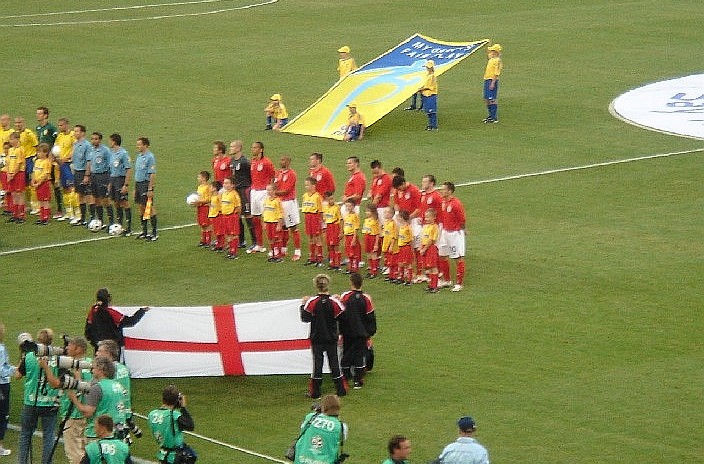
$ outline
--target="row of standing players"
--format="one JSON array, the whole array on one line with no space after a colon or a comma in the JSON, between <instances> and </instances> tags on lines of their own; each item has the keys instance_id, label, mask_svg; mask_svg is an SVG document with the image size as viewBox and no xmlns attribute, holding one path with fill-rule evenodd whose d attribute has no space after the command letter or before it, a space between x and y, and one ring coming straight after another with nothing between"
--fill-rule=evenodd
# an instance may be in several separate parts
<instances>
[{"instance_id":1,"label":"row of standing players","mask_svg":"<svg viewBox=\"0 0 704 464\"><path fill-rule=\"evenodd\" d=\"M51 203L52 193L56 200L57 211L52 218L75 226L86 226L95 220L99 221L97 229L109 230L109 225L120 224L121 233L127 236L132 235L132 210L129 202L130 182L133 173L135 185L132 191L140 213L141 231L136 238L154 241L158 239L156 210L152 204L156 172L156 159L150 148L150 140L144 136L136 140L137 157L133 166L127 152L122 146L122 137L117 133L110 134L106 146L101 132L93 132L88 139L85 125L70 126L68 118L58 119L58 129L48 121L49 109L40 106L37 110L37 133L24 126L24 117L15 117L15 128L10 128L8 114L0 115L0 141L3 145L0 179L2 190L6 192L3 199L3 213L11 217L7 221L19 224L25 223L27 213L38 214L37 225L48 225L52 216ZM25 206L29 198L30 207Z\"/></svg>"},{"instance_id":2,"label":"row of standing players","mask_svg":"<svg viewBox=\"0 0 704 464\"><path fill-rule=\"evenodd\" d=\"M341 196L335 197L336 186L334 176L324 164L321 152L309 155L309 170L299 208L297 197L297 174L291 167L291 157L285 154L280 157L278 170L265 154L262 141L251 144L251 160L242 153L243 143L236 139L230 143L227 153L223 141L216 141L213 146L212 177L208 171L201 171L198 176L197 195L194 200L200 232L199 246L227 252L226 256L231 259L239 258L238 249L246 248L247 253L267 252L264 242L265 235L269 245L268 262L279 263L288 255L288 241L293 240L294 249L291 259L297 261L302 259L300 230L301 212L309 249L304 265L321 267L327 264L328 270L342 270L342 253L347 259L347 272L358 272L364 250L368 266L367 278L377 278L383 270L389 281L399 284L429 282L428 291L435 293L444 285L461 292L464 284L465 266L464 262L466 217L463 205L454 194L455 184L446 182L437 190L435 176L429 174L422 176L421 189L407 181L402 168L394 168L391 174L386 173L380 161L375 160L370 163L372 177L368 200L361 210L367 189L367 181L356 155L345 160L349 175ZM450 271L450 260L456 262L455 281L453 286ZM247 247L245 229L250 231L251 246Z\"/></svg>"}]
</instances>

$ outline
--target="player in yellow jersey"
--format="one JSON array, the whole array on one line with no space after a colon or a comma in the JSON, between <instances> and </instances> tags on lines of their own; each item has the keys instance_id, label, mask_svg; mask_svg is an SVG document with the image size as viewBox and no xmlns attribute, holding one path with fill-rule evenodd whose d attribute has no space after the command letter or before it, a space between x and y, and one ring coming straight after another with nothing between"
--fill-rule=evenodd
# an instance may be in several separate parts
<instances>
[{"instance_id":1,"label":"player in yellow jersey","mask_svg":"<svg viewBox=\"0 0 704 464\"><path fill-rule=\"evenodd\" d=\"M437 113L437 103L438 85L434 70L435 64L433 60L427 60L425 66L427 72L425 80L423 84L419 89L422 97L422 106L427 114L428 118L428 124L425 130L438 130Z\"/></svg>"},{"instance_id":2,"label":"player in yellow jersey","mask_svg":"<svg viewBox=\"0 0 704 464\"><path fill-rule=\"evenodd\" d=\"M488 110L488 116L482 121L487 124L498 122L497 111L497 102L498 96L499 80L503 67L503 62L501 56L502 46L498 43L488 47L488 60L484 75L484 89L483 94Z\"/></svg>"},{"instance_id":3,"label":"player in yellow jersey","mask_svg":"<svg viewBox=\"0 0 704 464\"><path fill-rule=\"evenodd\" d=\"M38 146L36 158L31 176L31 186L35 189L39 203L39 218L35 223L39 225L47 225L51 216L51 206L50 206L52 186L51 179L51 174L53 167L53 162L49 156L51 149L47 143L42 143Z\"/></svg>"},{"instance_id":4,"label":"player in yellow jersey","mask_svg":"<svg viewBox=\"0 0 704 464\"><path fill-rule=\"evenodd\" d=\"M358 272L359 268L359 262L361 259L361 246L359 240L358 233L360 226L360 220L359 216L355 211L356 204L353 199L348 199L345 203L345 208L346 212L343 217L343 233L345 240L344 246L346 255L349 261L348 269L346 273Z\"/></svg>"},{"instance_id":5,"label":"player in yellow jersey","mask_svg":"<svg viewBox=\"0 0 704 464\"><path fill-rule=\"evenodd\" d=\"M0 190L2 190L1 197L3 210L3 214L7 215L11 215L13 210L12 197L11 193L9 190L9 184L7 178L7 169L6 165L7 161L7 156L11 147L9 141L2 142L2 152L0 152Z\"/></svg>"},{"instance_id":6,"label":"player in yellow jersey","mask_svg":"<svg viewBox=\"0 0 704 464\"><path fill-rule=\"evenodd\" d=\"M288 123L288 113L284 104L283 105L281 94L275 93L270 97L270 101L265 109L266 117L266 130L272 130L278 131Z\"/></svg>"},{"instance_id":7,"label":"player in yellow jersey","mask_svg":"<svg viewBox=\"0 0 704 464\"><path fill-rule=\"evenodd\" d=\"M2 114L0 117L0 142L4 144L5 142L9 142L9 137L10 133L14 131L14 130L11 124L11 117L7 114Z\"/></svg>"},{"instance_id":8,"label":"player in yellow jersey","mask_svg":"<svg viewBox=\"0 0 704 464\"><path fill-rule=\"evenodd\" d=\"M72 220L80 217L79 203L79 199L74 187L74 177L71 166L73 151L73 147L77 140L71 127L68 118L60 118L58 121L58 133L52 150L59 168L59 186L62 190L63 204L63 209L65 213L61 218L57 218L58 221Z\"/></svg>"},{"instance_id":9,"label":"player in yellow jersey","mask_svg":"<svg viewBox=\"0 0 704 464\"><path fill-rule=\"evenodd\" d=\"M351 141L360 140L363 138L365 129L365 123L364 118L357 110L357 102L350 102L347 106L349 110L349 115L344 137L343 138L344 141Z\"/></svg>"},{"instance_id":10,"label":"player in yellow jersey","mask_svg":"<svg viewBox=\"0 0 704 464\"><path fill-rule=\"evenodd\" d=\"M323 209L322 198L316 189L317 181L314 177L309 177L304 182L305 188L305 192L302 197L301 206L301 210L304 215L304 223L305 233L308 238L310 254L308 259L304 265L307 266L311 265L322 266L323 257L321 236L322 232L322 211Z\"/></svg>"},{"instance_id":11,"label":"player in yellow jersey","mask_svg":"<svg viewBox=\"0 0 704 464\"><path fill-rule=\"evenodd\" d=\"M229 259L238 259L237 253L239 242L239 226L240 224L239 215L241 211L241 201L238 193L234 188L234 184L231 177L226 177L223 182L223 190L220 195L221 201L221 208L222 220L225 237L225 243L228 248L228 252L226 256Z\"/></svg>"},{"instance_id":12,"label":"player in yellow jersey","mask_svg":"<svg viewBox=\"0 0 704 464\"><path fill-rule=\"evenodd\" d=\"M342 221L341 211L340 206L336 204L333 196L333 192L325 192L323 202L323 219L326 225L325 234L329 263L328 270L340 270L341 254L339 247L341 236L341 230L340 226Z\"/></svg>"},{"instance_id":13,"label":"player in yellow jersey","mask_svg":"<svg viewBox=\"0 0 704 464\"><path fill-rule=\"evenodd\" d=\"M25 222L25 197L24 193L26 184L25 169L26 171L26 159L24 151L20 145L20 134L17 132L12 132L9 137L9 142L11 146L6 157L6 167L8 187L8 191L11 192L13 205L13 216L7 221L20 224Z\"/></svg>"},{"instance_id":14,"label":"player in yellow jersey","mask_svg":"<svg viewBox=\"0 0 704 464\"><path fill-rule=\"evenodd\" d=\"M264 205L262 219L265 224L266 231L271 250L268 262L279 263L283 261L281 246L281 232L284 226L283 215L284 217L283 207L280 199L276 194L276 190L273 184L269 184L266 189L267 193L267 197L264 201Z\"/></svg>"},{"instance_id":15,"label":"player in yellow jersey","mask_svg":"<svg viewBox=\"0 0 704 464\"><path fill-rule=\"evenodd\" d=\"M365 251L369 265L369 271L366 277L372 279L376 278L378 274L379 261L381 244L380 226L378 214L376 206L371 203L367 203L365 210L365 218L362 227L362 234L364 238L364 245Z\"/></svg>"},{"instance_id":16,"label":"player in yellow jersey","mask_svg":"<svg viewBox=\"0 0 704 464\"><path fill-rule=\"evenodd\" d=\"M210 239L209 235L210 229L209 209L210 199L210 187L209 183L210 175L209 171L201 171L197 177L198 184L197 187L198 200L196 204L197 212L197 222L200 228L200 236L201 238L198 246L202 247L206 247L210 246Z\"/></svg>"},{"instance_id":17,"label":"player in yellow jersey","mask_svg":"<svg viewBox=\"0 0 704 464\"><path fill-rule=\"evenodd\" d=\"M15 130L20 136L20 145L24 151L25 159L25 191L26 195L30 200L31 209L30 214L37 214L39 211L39 207L35 189L31 185L31 175L33 168L34 161L36 157L36 148L38 144L38 140L36 134L30 128L26 127L25 117L17 116L14 121L14 126Z\"/></svg>"},{"instance_id":18,"label":"player in yellow jersey","mask_svg":"<svg viewBox=\"0 0 704 464\"><path fill-rule=\"evenodd\" d=\"M422 260L424 269L428 271L430 279L427 291L431 293L438 293L438 250L437 243L439 236L439 227L436 221L437 214L435 209L431 208L426 211L424 216L425 222L423 226L421 237L421 246L419 250Z\"/></svg>"},{"instance_id":19,"label":"player in yellow jersey","mask_svg":"<svg viewBox=\"0 0 704 464\"><path fill-rule=\"evenodd\" d=\"M212 248L213 251L222 252L224 244L224 235L221 224L221 212L220 191L222 187L221 183L217 181L213 181L210 185L210 191L208 215L210 223L209 232L207 236L207 242L211 242L212 235L215 235L215 243Z\"/></svg>"},{"instance_id":20,"label":"player in yellow jersey","mask_svg":"<svg viewBox=\"0 0 704 464\"><path fill-rule=\"evenodd\" d=\"M339 73L339 78L341 79L358 68L354 59L350 54L351 50L350 47L345 45L338 49L339 56L338 65L337 69Z\"/></svg>"}]
</instances>

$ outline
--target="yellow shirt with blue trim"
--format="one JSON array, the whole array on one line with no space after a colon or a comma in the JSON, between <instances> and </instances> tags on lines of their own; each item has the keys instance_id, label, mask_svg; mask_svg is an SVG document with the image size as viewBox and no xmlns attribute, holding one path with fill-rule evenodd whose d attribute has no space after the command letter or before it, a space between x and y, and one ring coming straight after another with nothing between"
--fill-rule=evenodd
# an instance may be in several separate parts
<instances>
[{"instance_id":1,"label":"yellow shirt with blue trim","mask_svg":"<svg viewBox=\"0 0 704 464\"><path fill-rule=\"evenodd\" d=\"M378 220L371 217L365 219L362 226L362 234L366 235L370 235L377 236L380 234L380 226Z\"/></svg>"},{"instance_id":2,"label":"yellow shirt with blue trim","mask_svg":"<svg viewBox=\"0 0 704 464\"><path fill-rule=\"evenodd\" d=\"M57 136L55 142L55 146L59 146L60 150L60 154L57 158L64 162L69 162L72 160L73 148L74 143L77 141L74 135L73 131L66 133L60 132Z\"/></svg>"},{"instance_id":3,"label":"yellow shirt with blue trim","mask_svg":"<svg viewBox=\"0 0 704 464\"><path fill-rule=\"evenodd\" d=\"M7 156L6 157L6 172L9 174L15 174L21 171L25 171L26 163L26 159L25 154L21 146L10 148Z\"/></svg>"},{"instance_id":4,"label":"yellow shirt with blue trim","mask_svg":"<svg viewBox=\"0 0 704 464\"><path fill-rule=\"evenodd\" d=\"M503 67L503 63L500 57L493 57L488 60L485 71L484 76L484 80L493 79L496 77L497 80L502 72Z\"/></svg>"},{"instance_id":5,"label":"yellow shirt with blue trim","mask_svg":"<svg viewBox=\"0 0 704 464\"><path fill-rule=\"evenodd\" d=\"M437 80L434 72L432 73L428 73L426 77L425 81L422 87L421 94L425 97L438 94L438 89Z\"/></svg>"},{"instance_id":6,"label":"yellow shirt with blue trim","mask_svg":"<svg viewBox=\"0 0 704 464\"><path fill-rule=\"evenodd\" d=\"M36 147L38 144L38 140L35 133L29 128L25 128L20 134L20 146L24 149L25 158L29 158L36 155Z\"/></svg>"}]
</instances>

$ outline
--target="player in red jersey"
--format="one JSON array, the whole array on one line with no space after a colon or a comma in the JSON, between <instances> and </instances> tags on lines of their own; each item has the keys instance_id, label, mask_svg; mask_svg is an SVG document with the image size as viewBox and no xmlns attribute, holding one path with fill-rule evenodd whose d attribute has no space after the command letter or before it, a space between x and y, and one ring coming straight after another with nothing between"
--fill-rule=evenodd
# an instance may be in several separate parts
<instances>
[{"instance_id":1,"label":"player in red jersey","mask_svg":"<svg viewBox=\"0 0 704 464\"><path fill-rule=\"evenodd\" d=\"M275 185L275 190L276 194L281 200L283 211L284 227L281 233L282 256L287 254L287 245L289 238L289 230L293 238L295 250L292 258L293 262L301 259L301 244L300 233L298 229L300 222L300 217L298 203L296 197L296 185L297 179L295 171L290 168L291 162L291 157L287 155L282 155L280 159L280 170L276 172Z\"/></svg>"},{"instance_id":2,"label":"player in red jersey","mask_svg":"<svg viewBox=\"0 0 704 464\"><path fill-rule=\"evenodd\" d=\"M316 190L321 196L324 196L326 192L334 193L336 188L335 180L333 175L329 169L323 165L323 154L315 152L309 156L309 176L316 179Z\"/></svg>"},{"instance_id":3,"label":"player in red jersey","mask_svg":"<svg viewBox=\"0 0 704 464\"><path fill-rule=\"evenodd\" d=\"M360 212L359 206L366 190L366 179L360 168L360 159L356 156L350 156L345 163L350 176L345 186L341 201L345 205L350 199L358 216Z\"/></svg>"},{"instance_id":4,"label":"player in red jersey","mask_svg":"<svg viewBox=\"0 0 704 464\"><path fill-rule=\"evenodd\" d=\"M370 198L371 204L377 208L377 213L379 220L380 226L384 226L384 210L390 203L392 184L392 177L383 170L382 163L378 160L373 160L370 165L373 178L371 183Z\"/></svg>"},{"instance_id":5,"label":"player in red jersey","mask_svg":"<svg viewBox=\"0 0 704 464\"><path fill-rule=\"evenodd\" d=\"M458 292L463 289L465 273L465 240L466 218L464 208L459 199L454 196L455 186L452 182L444 182L440 190L443 200L440 217L441 227L442 230L441 235L439 253L439 269L448 279L450 274L449 258L456 262L456 278L454 287L452 289L453 292Z\"/></svg>"},{"instance_id":6,"label":"player in red jersey","mask_svg":"<svg viewBox=\"0 0 704 464\"><path fill-rule=\"evenodd\" d=\"M264 151L264 144L259 141L252 143L251 150L252 158L250 164L252 184L250 194L251 212L256 241L247 251L247 253L260 252L265 252L267 248L263 247L262 220L262 216L264 209L264 202L267 196L266 190L268 185L272 183L275 177L275 169L273 164L270 159L265 156Z\"/></svg>"},{"instance_id":7,"label":"player in red jersey","mask_svg":"<svg viewBox=\"0 0 704 464\"><path fill-rule=\"evenodd\" d=\"M213 173L215 180L222 183L227 178L232 177L231 160L230 156L226 155L226 148L223 141L218 140L218 141L213 142L213 157L212 161Z\"/></svg>"}]
</instances>

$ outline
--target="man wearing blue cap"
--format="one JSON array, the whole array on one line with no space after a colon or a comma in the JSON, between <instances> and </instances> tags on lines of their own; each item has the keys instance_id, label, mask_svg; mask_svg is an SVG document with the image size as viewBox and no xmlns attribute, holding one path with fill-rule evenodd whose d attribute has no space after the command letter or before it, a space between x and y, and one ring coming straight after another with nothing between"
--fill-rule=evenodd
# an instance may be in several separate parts
<instances>
[{"instance_id":1,"label":"man wearing blue cap","mask_svg":"<svg viewBox=\"0 0 704 464\"><path fill-rule=\"evenodd\" d=\"M438 459L433 462L437 464L489 464L488 451L473 438L476 427L474 420L468 416L464 416L458 420L459 436L456 441L446 446L441 453Z\"/></svg>"}]
</instances>

